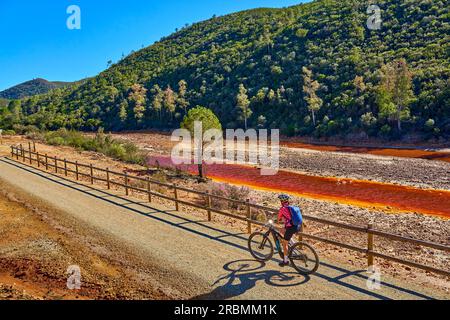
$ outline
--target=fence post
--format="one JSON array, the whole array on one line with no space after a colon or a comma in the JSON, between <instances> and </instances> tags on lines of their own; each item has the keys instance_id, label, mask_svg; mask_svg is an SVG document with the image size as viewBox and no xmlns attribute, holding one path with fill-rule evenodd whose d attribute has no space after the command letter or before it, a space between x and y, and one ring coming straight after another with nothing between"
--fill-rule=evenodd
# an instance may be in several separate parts
<instances>
[{"instance_id":1,"label":"fence post","mask_svg":"<svg viewBox=\"0 0 450 320\"><path fill-rule=\"evenodd\" d=\"M77 182L79 179L79 172L78 161L76 161L75 164L76 178Z\"/></svg>"},{"instance_id":2,"label":"fence post","mask_svg":"<svg viewBox=\"0 0 450 320\"><path fill-rule=\"evenodd\" d=\"M30 165L34 164L32 162L33 158L32 157L32 152L30 147L29 152L30 160L29 158L30 162Z\"/></svg>"},{"instance_id":3,"label":"fence post","mask_svg":"<svg viewBox=\"0 0 450 320\"><path fill-rule=\"evenodd\" d=\"M57 156L54 157L55 169L55 173L58 173L58 163Z\"/></svg>"},{"instance_id":4,"label":"fence post","mask_svg":"<svg viewBox=\"0 0 450 320\"><path fill-rule=\"evenodd\" d=\"M90 173L91 185L95 184L94 183L93 169L93 165L91 163L90 165Z\"/></svg>"},{"instance_id":5,"label":"fence post","mask_svg":"<svg viewBox=\"0 0 450 320\"><path fill-rule=\"evenodd\" d=\"M206 191L206 202L207 208L208 220L209 222L212 221L212 214L210 208L211 210L211 196L209 192L210 191Z\"/></svg>"},{"instance_id":6,"label":"fence post","mask_svg":"<svg viewBox=\"0 0 450 320\"><path fill-rule=\"evenodd\" d=\"M252 230L251 219L251 213L250 200L248 199L246 200L246 204L247 222L247 230L248 234L251 234Z\"/></svg>"},{"instance_id":7,"label":"fence post","mask_svg":"<svg viewBox=\"0 0 450 320\"><path fill-rule=\"evenodd\" d=\"M110 190L110 177L109 168L106 168L107 184L107 189Z\"/></svg>"},{"instance_id":8,"label":"fence post","mask_svg":"<svg viewBox=\"0 0 450 320\"><path fill-rule=\"evenodd\" d=\"M39 169L40 167L40 157L39 152L35 153L37 154L37 163Z\"/></svg>"},{"instance_id":9,"label":"fence post","mask_svg":"<svg viewBox=\"0 0 450 320\"><path fill-rule=\"evenodd\" d=\"M374 238L373 234L371 233L371 229L373 229L373 225L372 224L368 224L367 230L368 234L368 246L367 255L368 267L372 267L374 264L374 258L372 254L373 250Z\"/></svg>"},{"instance_id":10,"label":"fence post","mask_svg":"<svg viewBox=\"0 0 450 320\"><path fill-rule=\"evenodd\" d=\"M16 148L16 158L18 162L19 160L19 150L20 149Z\"/></svg>"},{"instance_id":11,"label":"fence post","mask_svg":"<svg viewBox=\"0 0 450 320\"><path fill-rule=\"evenodd\" d=\"M150 179L151 178L147 177L147 185L148 197L148 201L151 203L152 202L151 187Z\"/></svg>"},{"instance_id":12,"label":"fence post","mask_svg":"<svg viewBox=\"0 0 450 320\"><path fill-rule=\"evenodd\" d=\"M129 173L125 172L125 179L124 177L125 181L125 189L127 197L129 195L128 182L128 174Z\"/></svg>"},{"instance_id":13,"label":"fence post","mask_svg":"<svg viewBox=\"0 0 450 320\"><path fill-rule=\"evenodd\" d=\"M33 143L33 151L36 152L36 147L34 139L32 143Z\"/></svg>"},{"instance_id":14,"label":"fence post","mask_svg":"<svg viewBox=\"0 0 450 320\"><path fill-rule=\"evenodd\" d=\"M178 189L176 185L177 184L173 184L174 192L175 199L175 203L176 211L179 211L178 194Z\"/></svg>"},{"instance_id":15,"label":"fence post","mask_svg":"<svg viewBox=\"0 0 450 320\"><path fill-rule=\"evenodd\" d=\"M25 156L25 151L22 144L21 145L21 152L23 160L24 163L26 161Z\"/></svg>"},{"instance_id":16,"label":"fence post","mask_svg":"<svg viewBox=\"0 0 450 320\"><path fill-rule=\"evenodd\" d=\"M65 157L64 162L64 166L65 174L66 178L68 176L67 165L67 160Z\"/></svg>"},{"instance_id":17,"label":"fence post","mask_svg":"<svg viewBox=\"0 0 450 320\"><path fill-rule=\"evenodd\" d=\"M14 148L15 147L11 146L11 158L15 157L14 156Z\"/></svg>"},{"instance_id":18,"label":"fence post","mask_svg":"<svg viewBox=\"0 0 450 320\"><path fill-rule=\"evenodd\" d=\"M48 154L45 154L45 163L46 169L48 172L49 167L48 166Z\"/></svg>"}]
</instances>

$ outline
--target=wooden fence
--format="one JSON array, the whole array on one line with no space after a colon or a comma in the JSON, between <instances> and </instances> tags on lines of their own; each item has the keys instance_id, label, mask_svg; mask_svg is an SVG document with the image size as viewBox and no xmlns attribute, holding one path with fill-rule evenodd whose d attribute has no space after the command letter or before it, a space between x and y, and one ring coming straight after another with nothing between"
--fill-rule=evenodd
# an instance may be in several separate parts
<instances>
[{"instance_id":1,"label":"wooden fence","mask_svg":"<svg viewBox=\"0 0 450 320\"><path fill-rule=\"evenodd\" d=\"M36 152L35 144L28 143L28 150L24 149L22 145L16 146L11 146L11 158L34 165L47 171L51 170L57 173L67 176L72 173L77 181L82 177L87 177L92 185L96 182L104 182L109 190L113 184L123 188L127 197L131 190L148 195L148 200L152 203L152 197L157 197L174 202L176 211L179 211L180 204L203 210L207 213L208 221L212 221L212 213L229 217L246 222L248 234L252 233L252 226L264 226L264 223L252 219L252 210L259 210L267 213L278 214L277 209L254 204L248 200L242 201L231 199L216 195L162 182L148 178L144 178L100 168L89 165L58 158ZM412 244L418 246L439 250L450 253L450 246L411 238L374 229L371 224L364 227L351 225L320 218L304 215L304 219L329 226L362 233L367 235L367 248L362 248L302 232L299 237L306 238L336 246L360 253L366 254L369 267L374 265L374 258L380 258L401 264L421 269L438 274L450 277L450 271L440 269L410 261L375 251L375 236L391 240ZM246 216L237 215L215 208L212 204L212 199L223 201L246 208ZM201 205L180 199L179 195L180 191L203 197L205 205ZM156 185L167 188L173 192L173 197L155 191L152 187ZM145 188L136 187L131 184L132 180L140 182ZM118 177L122 182L113 181L112 177ZM98 173L103 173L102 177Z\"/></svg>"}]
</instances>

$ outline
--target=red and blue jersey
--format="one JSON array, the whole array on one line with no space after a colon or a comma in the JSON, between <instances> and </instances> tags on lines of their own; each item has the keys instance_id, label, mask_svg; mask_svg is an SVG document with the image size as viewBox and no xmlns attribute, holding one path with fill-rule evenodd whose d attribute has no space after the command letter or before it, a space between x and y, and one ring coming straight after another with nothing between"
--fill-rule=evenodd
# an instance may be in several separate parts
<instances>
[{"instance_id":1,"label":"red and blue jersey","mask_svg":"<svg viewBox=\"0 0 450 320\"><path fill-rule=\"evenodd\" d=\"M291 213L289 207L289 205L283 205L283 207L279 210L278 219L279 220L283 220L284 223L286 228L291 227L292 225L292 220Z\"/></svg>"}]
</instances>

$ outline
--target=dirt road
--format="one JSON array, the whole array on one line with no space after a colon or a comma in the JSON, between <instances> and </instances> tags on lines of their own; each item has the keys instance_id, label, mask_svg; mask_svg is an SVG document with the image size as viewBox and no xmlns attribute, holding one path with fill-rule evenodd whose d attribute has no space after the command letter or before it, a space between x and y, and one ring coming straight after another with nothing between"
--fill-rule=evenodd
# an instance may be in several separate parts
<instances>
[{"instance_id":1,"label":"dirt road","mask_svg":"<svg viewBox=\"0 0 450 320\"><path fill-rule=\"evenodd\" d=\"M331 261L322 262L318 274L308 277L300 276L291 269L280 269L275 260L263 265L251 260L246 248L247 235L237 233L216 224L203 221L197 217L141 202L112 193L97 189L42 172L7 159L3 157L0 161L0 179L8 183L19 191L32 195L34 199L55 208L73 222L83 226L87 226L96 232L97 237L106 237L115 241L118 245L138 254L147 263L153 265L152 272L142 279L142 286L157 286L164 292L176 292L178 297L205 299L217 298L236 299L426 299L431 297L449 299L448 295L430 292L426 289L386 277L382 277L382 287L378 290L369 290L367 286L367 276L365 272L348 266L337 265Z\"/></svg>"}]
</instances>

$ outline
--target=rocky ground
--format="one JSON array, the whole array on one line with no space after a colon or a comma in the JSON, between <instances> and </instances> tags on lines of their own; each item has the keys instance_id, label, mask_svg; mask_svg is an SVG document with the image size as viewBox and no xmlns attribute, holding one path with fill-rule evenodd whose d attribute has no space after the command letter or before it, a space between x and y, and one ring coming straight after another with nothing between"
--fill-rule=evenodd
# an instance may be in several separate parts
<instances>
[{"instance_id":1,"label":"rocky ground","mask_svg":"<svg viewBox=\"0 0 450 320\"><path fill-rule=\"evenodd\" d=\"M282 148L280 160L280 168L288 170L293 170L306 173L311 175L358 179L411 186L421 188L428 188L435 189L450 190L450 163L446 162L420 159L414 159L390 157L361 154L354 154L334 152L325 152L303 149L294 149Z\"/></svg>"}]
</instances>

